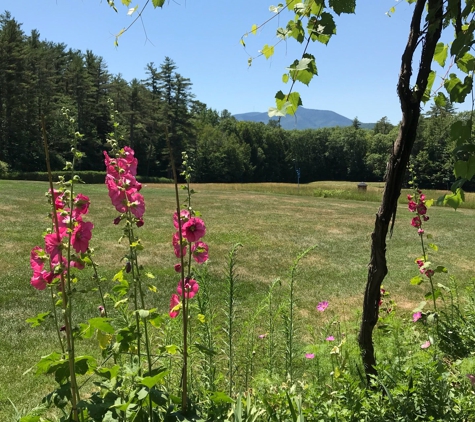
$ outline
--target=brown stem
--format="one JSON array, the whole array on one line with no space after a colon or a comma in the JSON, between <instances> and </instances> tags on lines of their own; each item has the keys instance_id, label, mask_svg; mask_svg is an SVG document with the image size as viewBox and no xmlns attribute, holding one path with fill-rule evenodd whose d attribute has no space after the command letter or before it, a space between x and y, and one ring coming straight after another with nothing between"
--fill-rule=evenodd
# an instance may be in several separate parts
<instances>
[{"instance_id":1,"label":"brown stem","mask_svg":"<svg viewBox=\"0 0 475 422\"><path fill-rule=\"evenodd\" d=\"M392 153L388 163L385 187L381 204L376 216L374 230L372 234L371 256L368 268L368 276L363 305L363 313L358 340L366 376L368 383L377 372L372 334L378 318L381 285L388 271L386 259L386 239L391 218L394 224L397 207L397 202L400 195L406 169L416 136L422 98L427 86L427 82L436 45L440 37L442 29L443 0L417 0L410 27L409 38L401 60L401 66L397 90L401 106L402 118L397 139L394 144ZM410 81L412 74L412 63L415 51L421 40L422 46L419 69L416 80L416 85L411 88ZM421 32L421 23L426 4L428 4L427 23L427 30Z\"/></svg>"}]
</instances>

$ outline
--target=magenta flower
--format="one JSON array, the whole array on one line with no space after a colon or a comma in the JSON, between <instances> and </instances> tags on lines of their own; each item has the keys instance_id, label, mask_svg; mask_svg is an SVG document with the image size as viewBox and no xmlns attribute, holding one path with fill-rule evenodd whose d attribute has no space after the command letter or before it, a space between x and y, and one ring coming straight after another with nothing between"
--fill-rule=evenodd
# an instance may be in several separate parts
<instances>
[{"instance_id":1,"label":"magenta flower","mask_svg":"<svg viewBox=\"0 0 475 422\"><path fill-rule=\"evenodd\" d=\"M180 301L179 297L175 294L174 293L171 297L170 302L170 308L169 315L171 318L175 318L178 316L180 309Z\"/></svg>"},{"instance_id":2,"label":"magenta flower","mask_svg":"<svg viewBox=\"0 0 475 422\"><path fill-rule=\"evenodd\" d=\"M313 359L315 358L315 354L311 353L306 353L305 356L306 359Z\"/></svg>"},{"instance_id":3,"label":"magenta flower","mask_svg":"<svg viewBox=\"0 0 475 422\"><path fill-rule=\"evenodd\" d=\"M58 264L59 260L59 256L63 247L62 242L62 238L66 232L66 229L60 229L60 233L59 237L56 233L51 233L46 235L44 239L45 239L45 251L49 254L51 263L54 265Z\"/></svg>"},{"instance_id":4,"label":"magenta flower","mask_svg":"<svg viewBox=\"0 0 475 422\"><path fill-rule=\"evenodd\" d=\"M190 219L190 214L188 210L186 209L184 209L180 211L181 226L182 225ZM176 211L173 216L173 220L174 226L176 229L180 229L179 228L177 213Z\"/></svg>"},{"instance_id":5,"label":"magenta flower","mask_svg":"<svg viewBox=\"0 0 475 422\"><path fill-rule=\"evenodd\" d=\"M38 246L35 246L30 253L30 265L33 271L36 272L40 272L43 268L46 257L44 256L44 252L42 248Z\"/></svg>"},{"instance_id":6,"label":"magenta flower","mask_svg":"<svg viewBox=\"0 0 475 422\"><path fill-rule=\"evenodd\" d=\"M263 339L267 337L267 334L261 334L257 337L260 339Z\"/></svg>"},{"instance_id":7,"label":"magenta flower","mask_svg":"<svg viewBox=\"0 0 475 422\"><path fill-rule=\"evenodd\" d=\"M424 234L424 230L421 228L418 229L418 234L420 235Z\"/></svg>"},{"instance_id":8,"label":"magenta flower","mask_svg":"<svg viewBox=\"0 0 475 422\"><path fill-rule=\"evenodd\" d=\"M133 215L137 218L140 219L142 218L145 211L145 205L143 196L140 193L136 192L131 195L130 210Z\"/></svg>"},{"instance_id":9,"label":"magenta flower","mask_svg":"<svg viewBox=\"0 0 475 422\"><path fill-rule=\"evenodd\" d=\"M323 301L319 303L316 308L319 312L324 312L327 308L329 304L328 301Z\"/></svg>"},{"instance_id":10,"label":"magenta flower","mask_svg":"<svg viewBox=\"0 0 475 422\"><path fill-rule=\"evenodd\" d=\"M30 284L35 288L38 290L43 290L46 288L47 284L51 283L55 275L51 272L47 272L43 270L42 271L36 272L33 275L30 280Z\"/></svg>"},{"instance_id":11,"label":"magenta flower","mask_svg":"<svg viewBox=\"0 0 475 422\"><path fill-rule=\"evenodd\" d=\"M189 242L195 242L199 240L204 236L206 232L206 228L203 221L199 218L193 217L183 224L182 229L182 236Z\"/></svg>"},{"instance_id":12,"label":"magenta flower","mask_svg":"<svg viewBox=\"0 0 475 422\"><path fill-rule=\"evenodd\" d=\"M417 205L417 213L420 215L425 215L427 211L427 207L421 202Z\"/></svg>"},{"instance_id":13,"label":"magenta flower","mask_svg":"<svg viewBox=\"0 0 475 422\"><path fill-rule=\"evenodd\" d=\"M81 215L87 214L90 203L90 201L88 197L80 193L80 194L76 195L76 197L74 200L74 209L72 213L73 217L76 218Z\"/></svg>"},{"instance_id":14,"label":"magenta flower","mask_svg":"<svg viewBox=\"0 0 475 422\"><path fill-rule=\"evenodd\" d=\"M421 312L417 312L413 314L412 318L413 322L415 322L419 320L422 316L422 313Z\"/></svg>"},{"instance_id":15,"label":"magenta flower","mask_svg":"<svg viewBox=\"0 0 475 422\"><path fill-rule=\"evenodd\" d=\"M184 285L184 289L185 293L184 294L185 298L190 299L194 297L198 291L199 290L199 286L197 282L193 279L185 278L184 284L182 279L178 284L177 288L177 292L180 297L183 297L183 283Z\"/></svg>"},{"instance_id":16,"label":"magenta flower","mask_svg":"<svg viewBox=\"0 0 475 422\"><path fill-rule=\"evenodd\" d=\"M198 263L203 263L207 261L208 259L208 245L203 242L199 241L195 243L191 247L193 259Z\"/></svg>"},{"instance_id":17,"label":"magenta flower","mask_svg":"<svg viewBox=\"0 0 475 422\"><path fill-rule=\"evenodd\" d=\"M421 349L426 349L430 347L431 346L431 342L429 340L427 341L420 346Z\"/></svg>"},{"instance_id":18,"label":"magenta flower","mask_svg":"<svg viewBox=\"0 0 475 422\"><path fill-rule=\"evenodd\" d=\"M421 226L421 220L419 216L417 216L412 219L411 224L413 227L418 228Z\"/></svg>"},{"instance_id":19,"label":"magenta flower","mask_svg":"<svg viewBox=\"0 0 475 422\"><path fill-rule=\"evenodd\" d=\"M185 242L182 241L181 248L180 247L180 237L178 232L173 235L172 242L174 249L175 254L177 258L179 258L186 255L187 248ZM181 251L181 256L180 254L180 249Z\"/></svg>"},{"instance_id":20,"label":"magenta flower","mask_svg":"<svg viewBox=\"0 0 475 422\"><path fill-rule=\"evenodd\" d=\"M182 272L181 271L181 267L182 268L180 263L178 263L174 265L174 270L178 273Z\"/></svg>"},{"instance_id":21,"label":"magenta flower","mask_svg":"<svg viewBox=\"0 0 475 422\"><path fill-rule=\"evenodd\" d=\"M144 224L144 222L142 218L141 218L136 222L136 226L139 228L143 226Z\"/></svg>"},{"instance_id":22,"label":"magenta flower","mask_svg":"<svg viewBox=\"0 0 475 422\"><path fill-rule=\"evenodd\" d=\"M76 252L81 253L85 253L88 248L89 242L92 236L92 230L94 226L92 222L84 222L80 221L76 226L73 231L71 239L71 243Z\"/></svg>"},{"instance_id":23,"label":"magenta flower","mask_svg":"<svg viewBox=\"0 0 475 422\"><path fill-rule=\"evenodd\" d=\"M415 212L417 208L417 204L413 201L411 199L408 204L408 208L410 212Z\"/></svg>"},{"instance_id":24,"label":"magenta flower","mask_svg":"<svg viewBox=\"0 0 475 422\"><path fill-rule=\"evenodd\" d=\"M326 338L327 339L325 340L330 342L335 340L334 336L329 336Z\"/></svg>"}]
</instances>

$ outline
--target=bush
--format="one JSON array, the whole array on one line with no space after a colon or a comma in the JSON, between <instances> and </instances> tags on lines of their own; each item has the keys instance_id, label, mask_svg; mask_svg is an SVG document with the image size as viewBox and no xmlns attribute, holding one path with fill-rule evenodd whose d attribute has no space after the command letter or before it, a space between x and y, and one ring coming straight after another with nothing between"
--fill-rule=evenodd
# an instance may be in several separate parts
<instances>
[{"instance_id":1,"label":"bush","mask_svg":"<svg viewBox=\"0 0 475 422\"><path fill-rule=\"evenodd\" d=\"M0 178L2 178L8 174L9 170L9 165L6 163L2 161L0 161Z\"/></svg>"}]
</instances>

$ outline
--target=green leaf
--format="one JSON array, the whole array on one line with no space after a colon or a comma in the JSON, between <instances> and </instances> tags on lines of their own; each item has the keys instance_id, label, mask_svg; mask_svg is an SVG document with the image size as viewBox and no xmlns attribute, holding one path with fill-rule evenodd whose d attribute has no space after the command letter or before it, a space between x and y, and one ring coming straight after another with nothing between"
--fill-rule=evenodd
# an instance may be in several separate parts
<instances>
[{"instance_id":1,"label":"green leaf","mask_svg":"<svg viewBox=\"0 0 475 422\"><path fill-rule=\"evenodd\" d=\"M451 125L450 130L450 139L456 142L457 146L461 146L471 140L471 130L472 122L470 118L468 121L457 120Z\"/></svg>"},{"instance_id":2,"label":"green leaf","mask_svg":"<svg viewBox=\"0 0 475 422\"><path fill-rule=\"evenodd\" d=\"M467 52L459 59L456 62L458 68L465 73L469 74L468 73L475 70L475 57L469 53Z\"/></svg>"},{"instance_id":3,"label":"green leaf","mask_svg":"<svg viewBox=\"0 0 475 422\"><path fill-rule=\"evenodd\" d=\"M258 28L256 24L254 24L253 26L252 24L251 33L254 35L256 35L257 31L257 27Z\"/></svg>"},{"instance_id":4,"label":"green leaf","mask_svg":"<svg viewBox=\"0 0 475 422\"><path fill-rule=\"evenodd\" d=\"M269 59L274 53L274 46L270 46L267 44L265 44L261 51L261 53L266 57L264 58Z\"/></svg>"},{"instance_id":5,"label":"green leaf","mask_svg":"<svg viewBox=\"0 0 475 422\"><path fill-rule=\"evenodd\" d=\"M25 321L30 324L32 328L40 325L50 313L49 311L47 312L38 314L36 317L30 318Z\"/></svg>"},{"instance_id":6,"label":"green leaf","mask_svg":"<svg viewBox=\"0 0 475 422\"><path fill-rule=\"evenodd\" d=\"M467 168L466 179L470 181L473 177L475 174L475 156L473 155L471 155L468 160L467 164Z\"/></svg>"},{"instance_id":7,"label":"green leaf","mask_svg":"<svg viewBox=\"0 0 475 422\"><path fill-rule=\"evenodd\" d=\"M130 5L131 1L132 0L121 0L122 4L128 7Z\"/></svg>"},{"instance_id":8,"label":"green leaf","mask_svg":"<svg viewBox=\"0 0 475 422\"><path fill-rule=\"evenodd\" d=\"M455 193L445 195L443 202L444 205L448 205L456 210L464 201L464 193L462 189L458 188Z\"/></svg>"},{"instance_id":9,"label":"green leaf","mask_svg":"<svg viewBox=\"0 0 475 422\"><path fill-rule=\"evenodd\" d=\"M289 73L292 80L301 82L308 86L314 75L317 75L317 71L315 63L315 59L313 55L308 54L304 54L304 57L300 61L296 60L294 62L289 68Z\"/></svg>"},{"instance_id":10,"label":"green leaf","mask_svg":"<svg viewBox=\"0 0 475 422\"><path fill-rule=\"evenodd\" d=\"M421 312L427 303L426 301L422 301L412 312L414 313L419 312Z\"/></svg>"},{"instance_id":11,"label":"green leaf","mask_svg":"<svg viewBox=\"0 0 475 422\"><path fill-rule=\"evenodd\" d=\"M429 243L428 246L432 249L437 252L438 251L438 247L437 245L433 243Z\"/></svg>"},{"instance_id":12,"label":"green leaf","mask_svg":"<svg viewBox=\"0 0 475 422\"><path fill-rule=\"evenodd\" d=\"M150 311L142 309L135 311L138 313L140 318L142 319L146 319L150 315Z\"/></svg>"},{"instance_id":13,"label":"green leaf","mask_svg":"<svg viewBox=\"0 0 475 422\"><path fill-rule=\"evenodd\" d=\"M444 82L444 86L449 94L450 100L452 102L463 103L467 95L471 92L472 88L472 80L471 76L466 76L463 83L453 72Z\"/></svg>"},{"instance_id":14,"label":"green leaf","mask_svg":"<svg viewBox=\"0 0 475 422\"><path fill-rule=\"evenodd\" d=\"M447 104L447 98L442 92L438 92L437 96L434 97L434 101L437 106L441 108L444 108Z\"/></svg>"},{"instance_id":15,"label":"green leaf","mask_svg":"<svg viewBox=\"0 0 475 422\"><path fill-rule=\"evenodd\" d=\"M319 18L312 16L309 20L307 27L307 31L311 37L312 41L318 41L326 45L329 41L332 35L336 33L336 26L332 15L324 11Z\"/></svg>"},{"instance_id":16,"label":"green leaf","mask_svg":"<svg viewBox=\"0 0 475 422\"><path fill-rule=\"evenodd\" d=\"M425 280L419 275L412 278L411 277L410 284L413 285L419 285Z\"/></svg>"},{"instance_id":17,"label":"green leaf","mask_svg":"<svg viewBox=\"0 0 475 422\"><path fill-rule=\"evenodd\" d=\"M97 363L96 359L92 356L86 356L80 356L75 358L75 371L76 373L81 375L90 374L94 372L94 371L97 367Z\"/></svg>"},{"instance_id":18,"label":"green leaf","mask_svg":"<svg viewBox=\"0 0 475 422\"><path fill-rule=\"evenodd\" d=\"M440 289L436 289L432 292L429 292L424 295L426 296L424 296L426 300L437 300L441 293Z\"/></svg>"},{"instance_id":19,"label":"green leaf","mask_svg":"<svg viewBox=\"0 0 475 422\"><path fill-rule=\"evenodd\" d=\"M28 416L24 416L18 421L21 422L39 422L40 420L40 416L26 415Z\"/></svg>"},{"instance_id":20,"label":"green leaf","mask_svg":"<svg viewBox=\"0 0 475 422\"><path fill-rule=\"evenodd\" d=\"M165 0L152 0L152 5L153 3L154 8L161 7L162 7L165 2Z\"/></svg>"},{"instance_id":21,"label":"green leaf","mask_svg":"<svg viewBox=\"0 0 475 422\"><path fill-rule=\"evenodd\" d=\"M427 86L423 96L421 100L425 103L430 100L431 96L431 92L434 81L436 76L436 72L434 71L430 71L429 76L428 74Z\"/></svg>"},{"instance_id":22,"label":"green leaf","mask_svg":"<svg viewBox=\"0 0 475 422\"><path fill-rule=\"evenodd\" d=\"M442 67L444 68L448 53L448 45L445 44L441 42L439 42L436 46L433 59Z\"/></svg>"},{"instance_id":23,"label":"green leaf","mask_svg":"<svg viewBox=\"0 0 475 422\"><path fill-rule=\"evenodd\" d=\"M462 160L458 160L454 165L454 173L457 178L466 178L467 170L467 162Z\"/></svg>"},{"instance_id":24,"label":"green leaf","mask_svg":"<svg viewBox=\"0 0 475 422\"><path fill-rule=\"evenodd\" d=\"M301 0L287 0L287 8L289 11L293 11L296 4L300 3Z\"/></svg>"},{"instance_id":25,"label":"green leaf","mask_svg":"<svg viewBox=\"0 0 475 422\"><path fill-rule=\"evenodd\" d=\"M234 401L228 396L225 393L221 392L213 392L209 397L212 402L216 404L227 403L233 403Z\"/></svg>"},{"instance_id":26,"label":"green leaf","mask_svg":"<svg viewBox=\"0 0 475 422\"><path fill-rule=\"evenodd\" d=\"M294 92L289 95L285 95L280 91L275 96L276 100L277 110L284 114L294 115L297 109L302 103L300 98L300 94L298 92ZM272 117L269 113L269 117Z\"/></svg>"},{"instance_id":27,"label":"green leaf","mask_svg":"<svg viewBox=\"0 0 475 422\"><path fill-rule=\"evenodd\" d=\"M145 275L146 277L151 279L155 279L155 276L150 272L146 272Z\"/></svg>"},{"instance_id":28,"label":"green leaf","mask_svg":"<svg viewBox=\"0 0 475 422\"><path fill-rule=\"evenodd\" d=\"M177 353L177 346L173 344L171 345L169 345L165 346L166 352L172 355L173 355Z\"/></svg>"},{"instance_id":29,"label":"green leaf","mask_svg":"<svg viewBox=\"0 0 475 422\"><path fill-rule=\"evenodd\" d=\"M90 326L96 329L98 329L109 334L114 334L115 331L111 324L110 325L108 321L112 319L109 318L98 317L90 319L89 318L88 322Z\"/></svg>"},{"instance_id":30,"label":"green leaf","mask_svg":"<svg viewBox=\"0 0 475 422\"><path fill-rule=\"evenodd\" d=\"M294 38L300 43L302 43L305 39L305 33L300 20L296 21L291 20L287 25L287 29L288 31L287 35Z\"/></svg>"},{"instance_id":31,"label":"green leaf","mask_svg":"<svg viewBox=\"0 0 475 422\"><path fill-rule=\"evenodd\" d=\"M286 113L274 107L270 107L268 110L268 117L272 118L273 117L285 117L286 115Z\"/></svg>"},{"instance_id":32,"label":"green leaf","mask_svg":"<svg viewBox=\"0 0 475 422\"><path fill-rule=\"evenodd\" d=\"M289 79L289 75L286 73L287 74L283 74L282 79L283 83L287 83Z\"/></svg>"},{"instance_id":33,"label":"green leaf","mask_svg":"<svg viewBox=\"0 0 475 422\"><path fill-rule=\"evenodd\" d=\"M170 372L167 370L163 370L163 371L156 375L152 377L146 377L142 379L140 383L145 386L149 388L149 389L153 387L163 380L163 378Z\"/></svg>"},{"instance_id":34,"label":"green leaf","mask_svg":"<svg viewBox=\"0 0 475 422\"><path fill-rule=\"evenodd\" d=\"M348 14L352 14L355 13L356 4L356 0L330 0L329 2L329 6L333 9L335 13L339 15L342 13Z\"/></svg>"}]
</instances>

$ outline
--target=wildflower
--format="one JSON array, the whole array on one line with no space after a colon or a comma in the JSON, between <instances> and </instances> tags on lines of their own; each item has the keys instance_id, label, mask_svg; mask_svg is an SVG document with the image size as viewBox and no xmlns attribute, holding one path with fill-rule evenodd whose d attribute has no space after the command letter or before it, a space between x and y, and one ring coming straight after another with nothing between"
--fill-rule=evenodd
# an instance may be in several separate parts
<instances>
[{"instance_id":1,"label":"wildflower","mask_svg":"<svg viewBox=\"0 0 475 422\"><path fill-rule=\"evenodd\" d=\"M199 241L195 243L191 247L193 259L198 263L203 263L207 261L208 259L208 245L203 242Z\"/></svg>"},{"instance_id":2,"label":"wildflower","mask_svg":"<svg viewBox=\"0 0 475 422\"><path fill-rule=\"evenodd\" d=\"M88 248L89 242L92 236L92 230L94 226L92 222L84 222L80 221L76 226L73 231L71 239L71 243L76 252L85 253Z\"/></svg>"},{"instance_id":3,"label":"wildflower","mask_svg":"<svg viewBox=\"0 0 475 422\"><path fill-rule=\"evenodd\" d=\"M171 318L175 318L178 316L181 305L181 303L178 296L175 294L174 293L171 297L170 302L170 308L169 315Z\"/></svg>"},{"instance_id":4,"label":"wildflower","mask_svg":"<svg viewBox=\"0 0 475 422\"><path fill-rule=\"evenodd\" d=\"M420 346L421 349L426 349L430 347L431 346L431 342L429 340L427 341Z\"/></svg>"},{"instance_id":5,"label":"wildflower","mask_svg":"<svg viewBox=\"0 0 475 422\"><path fill-rule=\"evenodd\" d=\"M204 236L206 232L206 228L203 221L200 219L195 217L191 217L182 227L182 236L189 242L195 242L199 240Z\"/></svg>"},{"instance_id":6,"label":"wildflower","mask_svg":"<svg viewBox=\"0 0 475 422\"><path fill-rule=\"evenodd\" d=\"M417 204L413 201L410 201L408 204L408 208L410 212L415 212L417 208Z\"/></svg>"},{"instance_id":7,"label":"wildflower","mask_svg":"<svg viewBox=\"0 0 475 422\"><path fill-rule=\"evenodd\" d=\"M314 359L315 355L316 354L310 353L306 353L305 356L306 359Z\"/></svg>"},{"instance_id":8,"label":"wildflower","mask_svg":"<svg viewBox=\"0 0 475 422\"><path fill-rule=\"evenodd\" d=\"M186 209L184 209L180 211L180 217L181 223L182 225L190 219L190 214L188 210ZM176 211L173 216L173 220L175 228L178 229L179 227L178 220L178 216Z\"/></svg>"},{"instance_id":9,"label":"wildflower","mask_svg":"<svg viewBox=\"0 0 475 422\"><path fill-rule=\"evenodd\" d=\"M100 314L101 317L104 317L105 315L105 310L104 306L100 305L99 307L98 305L98 310Z\"/></svg>"},{"instance_id":10,"label":"wildflower","mask_svg":"<svg viewBox=\"0 0 475 422\"><path fill-rule=\"evenodd\" d=\"M418 228L421 226L421 220L419 216L417 216L412 219L411 224L413 227Z\"/></svg>"},{"instance_id":11,"label":"wildflower","mask_svg":"<svg viewBox=\"0 0 475 422\"><path fill-rule=\"evenodd\" d=\"M324 312L326 308L327 308L329 304L328 305L328 301L323 301L319 303L316 308L319 312Z\"/></svg>"},{"instance_id":12,"label":"wildflower","mask_svg":"<svg viewBox=\"0 0 475 422\"><path fill-rule=\"evenodd\" d=\"M184 294L185 298L190 299L194 297L198 291L199 290L199 286L196 280L188 278L185 278L184 283L182 279L178 284L177 288L177 292L181 298L182 296L183 298L183 286L184 288Z\"/></svg>"},{"instance_id":13,"label":"wildflower","mask_svg":"<svg viewBox=\"0 0 475 422\"><path fill-rule=\"evenodd\" d=\"M329 336L326 338L327 339L325 340L330 342L335 340L334 336Z\"/></svg>"},{"instance_id":14,"label":"wildflower","mask_svg":"<svg viewBox=\"0 0 475 422\"><path fill-rule=\"evenodd\" d=\"M419 320L422 316L422 313L420 312L415 312L412 317L413 322L415 322Z\"/></svg>"}]
</instances>

